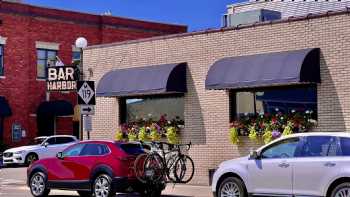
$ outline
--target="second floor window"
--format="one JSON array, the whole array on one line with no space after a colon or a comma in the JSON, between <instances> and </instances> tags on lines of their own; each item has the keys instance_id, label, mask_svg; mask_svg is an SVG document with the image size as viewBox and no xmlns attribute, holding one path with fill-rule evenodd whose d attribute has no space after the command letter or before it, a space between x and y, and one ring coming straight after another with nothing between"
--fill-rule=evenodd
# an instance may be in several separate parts
<instances>
[{"instance_id":1,"label":"second floor window","mask_svg":"<svg viewBox=\"0 0 350 197\"><path fill-rule=\"evenodd\" d=\"M0 76L3 76L4 74L4 60L3 62L4 57L3 59L4 53L4 49L3 45L0 45Z\"/></svg>"},{"instance_id":2,"label":"second floor window","mask_svg":"<svg viewBox=\"0 0 350 197\"><path fill-rule=\"evenodd\" d=\"M80 61L81 59L81 52L77 51L73 51L72 56L72 62Z\"/></svg>"},{"instance_id":3,"label":"second floor window","mask_svg":"<svg viewBox=\"0 0 350 197\"><path fill-rule=\"evenodd\" d=\"M43 49L37 49L37 78L40 79L46 79L47 77L47 68L49 64L50 61L54 61L56 59L57 51L53 50Z\"/></svg>"}]
</instances>

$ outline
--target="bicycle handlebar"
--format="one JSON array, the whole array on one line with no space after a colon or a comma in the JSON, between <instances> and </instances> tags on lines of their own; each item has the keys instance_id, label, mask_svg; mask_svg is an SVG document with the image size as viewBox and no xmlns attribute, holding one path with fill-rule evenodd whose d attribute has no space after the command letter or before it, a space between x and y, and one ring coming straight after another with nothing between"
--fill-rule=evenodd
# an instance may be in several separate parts
<instances>
[{"instance_id":1,"label":"bicycle handlebar","mask_svg":"<svg viewBox=\"0 0 350 197\"><path fill-rule=\"evenodd\" d=\"M161 148L159 149L164 149L163 145L167 145L169 148L174 149L175 146L176 148L177 149L181 149L179 148L185 146L187 147L186 149L187 151L190 150L191 146L192 146L192 142L191 141L187 144L173 144L166 142L153 142L155 141L149 142L139 141L141 145L150 145L154 147Z\"/></svg>"}]
</instances>

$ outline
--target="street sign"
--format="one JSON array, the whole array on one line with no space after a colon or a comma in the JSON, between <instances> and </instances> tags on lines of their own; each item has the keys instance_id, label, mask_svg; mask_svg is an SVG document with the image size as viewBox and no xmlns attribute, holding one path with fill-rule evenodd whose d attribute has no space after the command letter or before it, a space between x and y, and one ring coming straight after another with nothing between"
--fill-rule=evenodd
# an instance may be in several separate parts
<instances>
[{"instance_id":1,"label":"street sign","mask_svg":"<svg viewBox=\"0 0 350 197\"><path fill-rule=\"evenodd\" d=\"M95 113L95 109L94 105L80 105L80 110L82 115L94 115Z\"/></svg>"},{"instance_id":2,"label":"street sign","mask_svg":"<svg viewBox=\"0 0 350 197\"><path fill-rule=\"evenodd\" d=\"M47 77L48 75L47 82L47 91L73 91L77 90L77 85L76 81L77 79L76 72L76 68L72 66L54 66L52 67L48 67L47 72Z\"/></svg>"},{"instance_id":3,"label":"street sign","mask_svg":"<svg viewBox=\"0 0 350 197\"><path fill-rule=\"evenodd\" d=\"M91 105L95 105L96 101L95 100L95 92L94 81L78 81L77 85L78 93L78 104Z\"/></svg>"},{"instance_id":4,"label":"street sign","mask_svg":"<svg viewBox=\"0 0 350 197\"><path fill-rule=\"evenodd\" d=\"M91 130L92 132L92 120L91 116L83 116L84 122L84 131L90 132Z\"/></svg>"}]
</instances>

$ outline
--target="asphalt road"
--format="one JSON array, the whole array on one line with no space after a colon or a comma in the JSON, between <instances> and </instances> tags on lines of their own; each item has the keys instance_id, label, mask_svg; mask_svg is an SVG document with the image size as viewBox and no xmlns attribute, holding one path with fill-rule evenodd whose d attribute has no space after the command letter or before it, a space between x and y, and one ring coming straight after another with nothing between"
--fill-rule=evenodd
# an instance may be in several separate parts
<instances>
[{"instance_id":1,"label":"asphalt road","mask_svg":"<svg viewBox=\"0 0 350 197\"><path fill-rule=\"evenodd\" d=\"M18 167L16 168L4 168L0 169L0 197L32 197L29 189L26 185L26 167ZM163 197L189 197L193 196L198 197L206 197L211 196L209 187L191 186L185 186L187 187L179 186L175 187L169 185L163 193L164 193ZM57 197L65 197L80 196L74 191L51 190L50 196ZM116 197L138 197L138 194L117 194Z\"/></svg>"}]
</instances>

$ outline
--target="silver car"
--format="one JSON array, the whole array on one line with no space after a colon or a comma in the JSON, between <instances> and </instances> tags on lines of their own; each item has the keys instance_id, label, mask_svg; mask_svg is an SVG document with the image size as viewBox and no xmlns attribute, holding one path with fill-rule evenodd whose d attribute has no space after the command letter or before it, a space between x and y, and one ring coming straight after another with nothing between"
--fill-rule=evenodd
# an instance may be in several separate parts
<instances>
[{"instance_id":1,"label":"silver car","mask_svg":"<svg viewBox=\"0 0 350 197\"><path fill-rule=\"evenodd\" d=\"M214 196L223 197L245 197L249 195L264 196L312 196L335 197L350 197L350 133L338 132L315 132L289 135L278 139L256 150L251 152L249 156L222 162L214 174L213 179L212 189Z\"/></svg>"}]
</instances>

